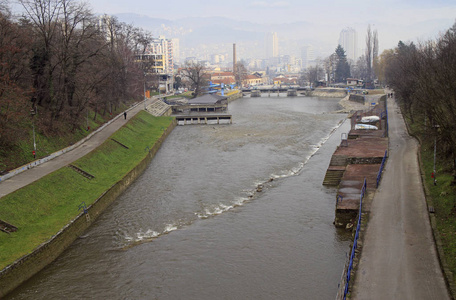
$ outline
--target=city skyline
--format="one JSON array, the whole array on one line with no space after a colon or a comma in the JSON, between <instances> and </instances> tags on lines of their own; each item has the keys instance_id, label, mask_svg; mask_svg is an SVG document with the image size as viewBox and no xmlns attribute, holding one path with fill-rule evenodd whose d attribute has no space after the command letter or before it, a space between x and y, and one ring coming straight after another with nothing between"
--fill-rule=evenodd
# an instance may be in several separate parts
<instances>
[{"instance_id":1,"label":"city skyline","mask_svg":"<svg viewBox=\"0 0 456 300\"><path fill-rule=\"evenodd\" d=\"M332 42L337 43L341 28L353 27L358 33L358 38L363 37L368 24L379 31L380 50L395 48L399 40L406 41L412 41L425 40L436 37L438 33L447 29L455 22L456 10L456 5L455 1L445 0L430 1L422 0L414 1L408 0L392 1L394 0L376 1L357 1L339 2L335 0L327 1L323 8L318 2L305 0L271 1L245 1L233 0L229 5L213 1L203 0L198 3L175 0L160 3L153 6L143 0L137 0L127 3L120 0L88 0L89 4L96 13L118 14L127 13L135 13L147 17L173 21L185 18L212 18L217 17L231 19L236 22L249 22L253 24L272 25L300 23L306 24L315 31L322 41L328 43ZM201 19L201 23L207 20Z\"/></svg>"}]
</instances>

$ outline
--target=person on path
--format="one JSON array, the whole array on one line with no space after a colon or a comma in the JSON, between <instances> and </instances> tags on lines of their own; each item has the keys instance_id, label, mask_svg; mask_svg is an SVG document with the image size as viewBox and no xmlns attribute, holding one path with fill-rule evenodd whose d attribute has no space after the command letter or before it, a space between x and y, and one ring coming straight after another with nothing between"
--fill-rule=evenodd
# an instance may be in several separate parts
<instances>
[{"instance_id":1,"label":"person on path","mask_svg":"<svg viewBox=\"0 0 456 300\"><path fill-rule=\"evenodd\" d=\"M126 121L127 116L127 112L125 110L124 114L124 118Z\"/></svg>"}]
</instances>

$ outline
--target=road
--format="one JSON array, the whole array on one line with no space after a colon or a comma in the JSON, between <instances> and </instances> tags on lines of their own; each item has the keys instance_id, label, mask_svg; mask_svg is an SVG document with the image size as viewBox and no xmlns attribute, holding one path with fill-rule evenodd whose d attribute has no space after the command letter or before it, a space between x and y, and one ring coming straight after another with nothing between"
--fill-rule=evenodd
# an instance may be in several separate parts
<instances>
[{"instance_id":1,"label":"road","mask_svg":"<svg viewBox=\"0 0 456 300\"><path fill-rule=\"evenodd\" d=\"M110 136L126 123L129 119L135 115L140 111L144 109L144 104L142 102L129 110L127 114L127 120L124 119L122 112L120 117L115 120L110 124L95 134L89 139L78 147L49 161L18 174L4 181L0 182L0 198L37 180L67 165L84 156L99 146ZM156 98L151 98L146 101L146 105L151 104Z\"/></svg>"},{"instance_id":2,"label":"road","mask_svg":"<svg viewBox=\"0 0 456 300\"><path fill-rule=\"evenodd\" d=\"M424 195L417 156L418 145L415 139L408 135L403 119L394 100L388 99L390 148L388 160L380 186L375 195L371 208L370 219L366 230L364 243L352 294L352 299L446 299L450 299L438 259L433 238Z\"/></svg>"}]
</instances>

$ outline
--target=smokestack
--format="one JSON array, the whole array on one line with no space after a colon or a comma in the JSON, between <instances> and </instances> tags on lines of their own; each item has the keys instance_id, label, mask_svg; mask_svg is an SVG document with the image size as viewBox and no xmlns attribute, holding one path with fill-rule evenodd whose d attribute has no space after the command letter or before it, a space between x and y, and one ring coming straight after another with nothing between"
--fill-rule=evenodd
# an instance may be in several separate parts
<instances>
[{"instance_id":1,"label":"smokestack","mask_svg":"<svg viewBox=\"0 0 456 300\"><path fill-rule=\"evenodd\" d=\"M236 45L234 42L233 47L233 74L235 73L236 63Z\"/></svg>"}]
</instances>

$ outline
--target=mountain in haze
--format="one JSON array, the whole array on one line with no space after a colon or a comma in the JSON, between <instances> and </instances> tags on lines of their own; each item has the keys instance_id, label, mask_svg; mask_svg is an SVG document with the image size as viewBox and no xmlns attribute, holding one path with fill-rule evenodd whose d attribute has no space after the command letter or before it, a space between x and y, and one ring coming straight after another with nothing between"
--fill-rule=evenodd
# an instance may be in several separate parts
<instances>
[{"instance_id":1,"label":"mountain in haze","mask_svg":"<svg viewBox=\"0 0 456 300\"><path fill-rule=\"evenodd\" d=\"M322 44L329 49L337 47L331 44L330 47L320 40L321 34L317 32L316 28L307 22L297 22L285 24L261 24L245 21L238 21L223 17L207 17L203 18L191 17L183 18L175 20L171 20L156 18L130 13L116 14L120 21L141 27L152 32L154 36L164 36L167 38L179 38L181 47L194 48L200 45L209 45L239 43L243 45L247 45L254 50L246 51L255 53L244 53L248 57L252 57L261 58L265 41L266 33L271 32L277 32L282 49L282 54L289 54L298 55L300 46L307 43L318 44ZM290 40L299 41L298 45L292 42L294 49L290 50L284 49Z\"/></svg>"},{"instance_id":2,"label":"mountain in haze","mask_svg":"<svg viewBox=\"0 0 456 300\"><path fill-rule=\"evenodd\" d=\"M224 17L188 17L175 20L171 20L130 13L116 14L120 21L151 31L154 36L164 36L168 38L179 38L181 49L188 48L193 48L203 45L207 46L221 44L240 43L254 50L247 51L246 58L261 58L260 52L263 53L266 33L271 32L277 32L279 40L279 53L300 56L300 48L305 45L313 45L316 57L327 57L337 48L340 30L350 25L346 24L334 25L316 25L305 21L276 24L260 24L247 21L238 21ZM394 48L400 40L405 41L427 40L437 38L439 33L453 26L454 20L436 18L435 20L425 22L418 20L413 24L402 26L395 24L380 22L371 22L376 26L372 29L378 29L380 50ZM358 31L358 46L361 51L364 47L365 36L368 24L361 24L347 20Z\"/></svg>"}]
</instances>

